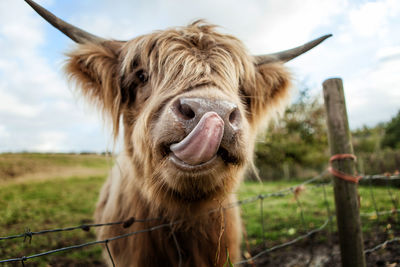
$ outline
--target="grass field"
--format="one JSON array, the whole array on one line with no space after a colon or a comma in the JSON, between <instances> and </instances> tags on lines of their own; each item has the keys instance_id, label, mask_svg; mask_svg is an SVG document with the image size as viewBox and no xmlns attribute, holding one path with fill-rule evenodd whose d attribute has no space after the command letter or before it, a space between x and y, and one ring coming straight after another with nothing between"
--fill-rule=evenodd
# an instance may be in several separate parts
<instances>
[{"instance_id":1,"label":"grass field","mask_svg":"<svg viewBox=\"0 0 400 267\"><path fill-rule=\"evenodd\" d=\"M27 229L34 231L78 225L92 221L92 216L99 191L113 161L108 157L93 155L54 154L0 154L0 237L23 233ZM327 202L330 212L334 213L332 186L326 185L327 203L324 198L324 191L322 186L307 185L296 190L296 195L290 192L286 196L264 198L263 202L264 236L268 246L285 242L322 225L328 217ZM390 193L386 187L371 188L367 185L359 189L361 200L361 212L369 214L362 217L364 234L368 237L378 233L384 233L388 238L400 230L397 216L392 214L382 216L378 219L374 212L374 204L371 197L373 191L377 208L381 211L393 209L394 205L398 205L399 195L399 188L390 188ZM0 241L0 260L34 254L57 248L95 240L94 230L88 231L76 230L71 232L54 233L33 237L31 242L23 242L23 238ZM53 266L60 262L62 266L68 265L94 266L101 263L101 246L93 246L87 248L54 254L28 261L35 266L47 266L47 262ZM241 206L242 216L246 229L250 246L255 247L262 242L262 228L260 206L260 199ZM244 183L239 190L239 199L244 200L262 194L273 192L296 185L301 181L286 181L284 182ZM322 243L328 234L322 234L318 236ZM333 222L332 228L328 227L325 232L336 229Z\"/></svg>"}]
</instances>

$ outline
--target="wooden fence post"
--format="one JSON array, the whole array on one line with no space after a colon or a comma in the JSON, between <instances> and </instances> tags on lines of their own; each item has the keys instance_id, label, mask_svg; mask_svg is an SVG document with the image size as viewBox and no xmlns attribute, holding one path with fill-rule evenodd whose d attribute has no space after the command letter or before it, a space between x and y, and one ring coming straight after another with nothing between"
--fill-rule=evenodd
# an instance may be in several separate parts
<instances>
[{"instance_id":1,"label":"wooden fence post","mask_svg":"<svg viewBox=\"0 0 400 267\"><path fill-rule=\"evenodd\" d=\"M334 190L337 222L342 264L343 267L365 267L366 265L361 224L359 213L359 199L357 189L357 184L349 182L334 176ZM334 78L323 81L324 100L327 113L328 136L331 155L344 154L353 154L353 148L352 146L344 95L343 84L341 78ZM351 158L336 160L332 162L332 167L337 170L344 173L353 175L355 172L355 163Z\"/></svg>"}]
</instances>

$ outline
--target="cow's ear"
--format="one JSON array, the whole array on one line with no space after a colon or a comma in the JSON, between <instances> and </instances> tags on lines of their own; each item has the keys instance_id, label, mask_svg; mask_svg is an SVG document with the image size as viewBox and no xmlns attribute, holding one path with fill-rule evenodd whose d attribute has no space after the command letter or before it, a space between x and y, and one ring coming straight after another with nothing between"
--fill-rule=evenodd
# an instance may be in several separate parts
<instances>
[{"instance_id":1,"label":"cow's ear","mask_svg":"<svg viewBox=\"0 0 400 267\"><path fill-rule=\"evenodd\" d=\"M78 45L77 48L67 54L68 58L65 68L66 73L68 74L72 81L76 82L78 90L81 90L82 94L91 102L97 105L106 115L110 115L114 126L114 133L118 133L119 123L119 118L121 114L121 108L123 96L121 91L120 78L119 55L122 43L114 41L108 41L100 44L88 43Z\"/></svg>"},{"instance_id":2,"label":"cow's ear","mask_svg":"<svg viewBox=\"0 0 400 267\"><path fill-rule=\"evenodd\" d=\"M250 87L251 89L247 89L245 93L246 95L249 114L254 121L258 124L260 120L270 117L274 114L283 110L289 97L289 90L291 83L291 75L282 63L276 62L278 63L269 63L256 65L255 78L255 85Z\"/></svg>"},{"instance_id":3,"label":"cow's ear","mask_svg":"<svg viewBox=\"0 0 400 267\"><path fill-rule=\"evenodd\" d=\"M283 110L284 105L283 104L288 98L288 91L290 84L290 76L287 70L284 68L283 63L287 62L299 56L313 48L333 35L327 34L297 47L271 54L259 55L253 56L253 58L256 70L256 85L253 94L250 93L249 100L247 100L250 112L253 113L255 118L261 118L268 114L272 114L276 111Z\"/></svg>"}]
</instances>

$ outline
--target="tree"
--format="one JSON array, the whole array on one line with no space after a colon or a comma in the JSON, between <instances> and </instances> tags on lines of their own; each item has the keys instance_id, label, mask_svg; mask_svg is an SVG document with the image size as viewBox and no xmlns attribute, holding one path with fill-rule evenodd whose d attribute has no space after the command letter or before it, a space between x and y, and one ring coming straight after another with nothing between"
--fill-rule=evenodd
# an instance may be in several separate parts
<instances>
[{"instance_id":1,"label":"tree","mask_svg":"<svg viewBox=\"0 0 400 267\"><path fill-rule=\"evenodd\" d=\"M385 129L385 123L380 123L373 127L364 126L358 129L352 131L352 141L355 153L355 154L366 153L375 153L381 151L381 145L383 136Z\"/></svg>"},{"instance_id":2,"label":"tree","mask_svg":"<svg viewBox=\"0 0 400 267\"><path fill-rule=\"evenodd\" d=\"M385 129L385 133L383 138L382 141L382 147L390 147L396 149L400 149L400 110L397 115L388 123Z\"/></svg>"},{"instance_id":3,"label":"tree","mask_svg":"<svg viewBox=\"0 0 400 267\"><path fill-rule=\"evenodd\" d=\"M297 177L312 175L322 170L326 165L328 158L328 148L325 115L325 111L320 95L314 96L310 96L308 89L301 90L297 101L287 109L283 117L270 126L262 141L256 145L256 165L260 171L260 177L264 179L277 179L292 176ZM304 172L304 170L314 170L314 173Z\"/></svg>"}]
</instances>

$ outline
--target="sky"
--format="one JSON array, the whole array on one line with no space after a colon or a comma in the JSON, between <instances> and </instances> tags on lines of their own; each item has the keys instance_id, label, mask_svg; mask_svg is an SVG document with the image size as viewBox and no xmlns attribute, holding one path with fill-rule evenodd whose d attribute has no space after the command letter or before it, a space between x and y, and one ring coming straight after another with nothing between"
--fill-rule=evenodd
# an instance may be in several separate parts
<instances>
[{"instance_id":1,"label":"sky","mask_svg":"<svg viewBox=\"0 0 400 267\"><path fill-rule=\"evenodd\" d=\"M322 92L322 83L326 78L339 77L343 78L350 125L352 129L388 121L400 110L400 0L363 1L359 0L246 0L195 0L121 0L117 1L107 0L40 0L36 1L61 18L92 33L102 37L125 40L157 30L186 25L199 18L220 26L219 31L233 35L241 39L250 52L254 54L270 53L291 48L328 33L334 34L331 38L309 52L286 64L292 73L296 84L309 87L314 95ZM113 149L110 127L102 122L101 117L95 109L87 105L68 82L62 68L66 58L64 53L74 48L73 42L42 19L22 0L0 0L0 152L36 151L41 152L77 152L86 151L99 152Z\"/></svg>"}]
</instances>

